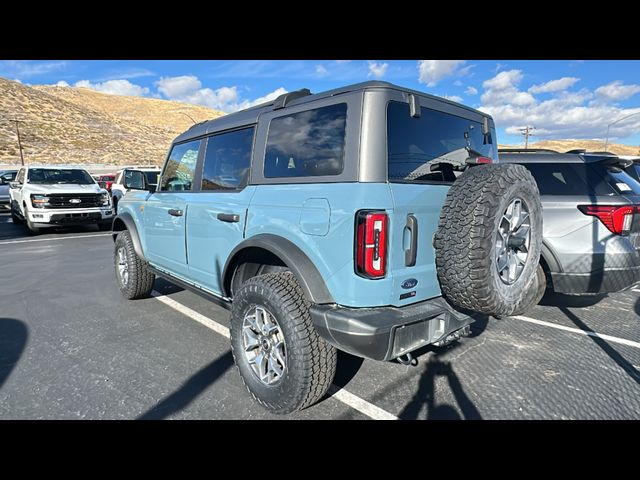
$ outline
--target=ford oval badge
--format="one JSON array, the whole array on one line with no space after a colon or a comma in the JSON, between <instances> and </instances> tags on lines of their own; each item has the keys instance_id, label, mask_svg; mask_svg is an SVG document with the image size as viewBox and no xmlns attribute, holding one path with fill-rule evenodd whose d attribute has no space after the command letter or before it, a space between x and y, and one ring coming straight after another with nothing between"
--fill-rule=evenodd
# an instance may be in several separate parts
<instances>
[{"instance_id":1,"label":"ford oval badge","mask_svg":"<svg viewBox=\"0 0 640 480\"><path fill-rule=\"evenodd\" d=\"M411 278L406 280L401 284L401 288L405 289L409 289L413 288L418 284L418 280L414 279L415 278Z\"/></svg>"}]
</instances>

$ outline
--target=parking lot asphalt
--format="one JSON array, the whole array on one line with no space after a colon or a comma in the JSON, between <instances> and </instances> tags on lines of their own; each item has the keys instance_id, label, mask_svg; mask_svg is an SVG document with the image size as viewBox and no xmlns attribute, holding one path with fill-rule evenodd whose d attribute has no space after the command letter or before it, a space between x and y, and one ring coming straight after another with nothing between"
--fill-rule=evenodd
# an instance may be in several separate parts
<instances>
[{"instance_id":1,"label":"parking lot asphalt","mask_svg":"<svg viewBox=\"0 0 640 480\"><path fill-rule=\"evenodd\" d=\"M0 419L459 419L640 419L640 288L607 296L585 298L550 295L523 317L499 319L478 317L469 336L448 347L422 349L416 366L376 362L340 353L337 376L329 395L310 408L289 416L272 416L250 399L233 364L228 341L228 311L163 280L156 281L154 298L132 301L123 300L117 288L113 268L113 243L110 235L92 226L58 230L32 237L23 226L12 225L9 215L0 212Z\"/></svg>"}]
</instances>

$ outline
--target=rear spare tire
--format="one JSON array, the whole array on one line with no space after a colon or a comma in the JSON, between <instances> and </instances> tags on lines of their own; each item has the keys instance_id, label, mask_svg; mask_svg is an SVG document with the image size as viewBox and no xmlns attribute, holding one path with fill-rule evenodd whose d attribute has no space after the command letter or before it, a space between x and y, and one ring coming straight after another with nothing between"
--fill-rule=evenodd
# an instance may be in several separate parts
<instances>
[{"instance_id":1,"label":"rear spare tire","mask_svg":"<svg viewBox=\"0 0 640 480\"><path fill-rule=\"evenodd\" d=\"M527 293L534 285L542 241L542 210L537 184L528 170L521 165L509 164L493 164L473 167L459 177L449 190L440 215L439 226L434 239L437 272L443 293L448 300L459 307L490 315L506 316L522 309L527 301Z\"/></svg>"}]
</instances>

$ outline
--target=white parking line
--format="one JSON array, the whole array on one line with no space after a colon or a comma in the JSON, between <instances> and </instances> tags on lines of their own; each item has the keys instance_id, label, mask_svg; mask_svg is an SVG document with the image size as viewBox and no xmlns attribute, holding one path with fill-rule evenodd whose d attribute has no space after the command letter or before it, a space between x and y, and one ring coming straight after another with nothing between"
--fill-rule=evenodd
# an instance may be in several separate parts
<instances>
[{"instance_id":1,"label":"white parking line","mask_svg":"<svg viewBox=\"0 0 640 480\"><path fill-rule=\"evenodd\" d=\"M335 385L331 385L329 391L335 398L348 406L373 419L380 420L398 420L398 417L363 399ZM154 290L151 295L159 301L221 335L230 339L230 332L228 328L221 324L178 302L161 294Z\"/></svg>"},{"instance_id":2,"label":"white parking line","mask_svg":"<svg viewBox=\"0 0 640 480\"><path fill-rule=\"evenodd\" d=\"M611 342L629 346L636 348L640 348L640 342L637 342L621 338L604 334L600 334L593 331L584 330L535 319L522 316L513 316L512 318L535 324L549 327L582 335L603 339Z\"/></svg>"},{"instance_id":3,"label":"white parking line","mask_svg":"<svg viewBox=\"0 0 640 480\"><path fill-rule=\"evenodd\" d=\"M43 238L24 240L20 240L6 241L0 242L0 245L9 244L25 243L38 242L73 239L93 237L97 237L110 236L112 233L105 233L101 234L81 235L75 236L55 237Z\"/></svg>"}]
</instances>

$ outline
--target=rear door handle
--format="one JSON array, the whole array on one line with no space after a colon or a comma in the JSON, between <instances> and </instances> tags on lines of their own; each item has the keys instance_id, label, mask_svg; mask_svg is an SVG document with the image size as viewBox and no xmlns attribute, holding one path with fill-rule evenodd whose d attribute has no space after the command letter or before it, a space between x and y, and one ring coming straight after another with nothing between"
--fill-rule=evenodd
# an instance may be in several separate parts
<instances>
[{"instance_id":1,"label":"rear door handle","mask_svg":"<svg viewBox=\"0 0 640 480\"><path fill-rule=\"evenodd\" d=\"M183 216L183 210L175 209L169 209L168 212L169 215L177 217Z\"/></svg>"},{"instance_id":2,"label":"rear door handle","mask_svg":"<svg viewBox=\"0 0 640 480\"><path fill-rule=\"evenodd\" d=\"M418 228L417 218L412 214L407 215L406 227L411 235L410 242L410 246L408 250L405 250L405 266L415 266L416 262L417 254Z\"/></svg>"},{"instance_id":3,"label":"rear door handle","mask_svg":"<svg viewBox=\"0 0 640 480\"><path fill-rule=\"evenodd\" d=\"M239 222L240 218L241 217L237 214L226 214L221 213L217 214L217 219L224 222L231 223L235 223Z\"/></svg>"}]
</instances>

